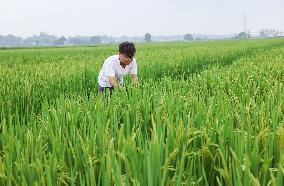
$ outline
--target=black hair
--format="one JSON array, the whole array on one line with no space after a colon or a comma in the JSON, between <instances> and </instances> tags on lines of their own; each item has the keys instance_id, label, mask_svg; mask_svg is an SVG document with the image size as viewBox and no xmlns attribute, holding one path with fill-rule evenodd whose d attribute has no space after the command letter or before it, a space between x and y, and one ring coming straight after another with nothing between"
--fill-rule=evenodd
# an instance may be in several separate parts
<instances>
[{"instance_id":1,"label":"black hair","mask_svg":"<svg viewBox=\"0 0 284 186\"><path fill-rule=\"evenodd\" d=\"M130 58L133 58L135 53L136 53L136 49L134 43L126 41L126 42L121 43L119 46L119 53L123 54Z\"/></svg>"}]
</instances>

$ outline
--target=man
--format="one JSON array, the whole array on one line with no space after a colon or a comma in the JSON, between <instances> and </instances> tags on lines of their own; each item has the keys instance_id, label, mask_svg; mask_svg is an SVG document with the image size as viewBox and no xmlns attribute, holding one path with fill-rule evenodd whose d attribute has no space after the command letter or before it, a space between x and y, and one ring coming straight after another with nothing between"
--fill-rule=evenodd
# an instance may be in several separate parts
<instances>
[{"instance_id":1,"label":"man","mask_svg":"<svg viewBox=\"0 0 284 186\"><path fill-rule=\"evenodd\" d=\"M135 45L131 42L124 42L119 45L119 54L111 56L106 59L100 72L98 76L98 88L99 94L108 90L110 91L110 95L112 95L113 90L118 86L123 86L123 77L129 73L131 74L132 81L133 83L137 83L138 82L137 71L137 65L136 60L134 57L136 50Z\"/></svg>"}]
</instances>

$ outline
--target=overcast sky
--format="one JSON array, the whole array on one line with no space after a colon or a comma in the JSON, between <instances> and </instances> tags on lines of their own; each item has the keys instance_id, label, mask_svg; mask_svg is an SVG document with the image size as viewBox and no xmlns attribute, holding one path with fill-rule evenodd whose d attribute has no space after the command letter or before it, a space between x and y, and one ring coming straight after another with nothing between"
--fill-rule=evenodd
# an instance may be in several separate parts
<instances>
[{"instance_id":1,"label":"overcast sky","mask_svg":"<svg viewBox=\"0 0 284 186\"><path fill-rule=\"evenodd\" d=\"M247 14L247 28L252 32L256 32L262 28L273 28L284 31L284 0L139 0L67 0L1 0L0 7L0 35L12 34L25 37L44 31L57 36L94 35L123 36L124 35L133 36L137 35L141 36L148 32L154 35L170 35L190 33L215 34L228 34L241 32L243 29L243 15Z\"/></svg>"}]
</instances>

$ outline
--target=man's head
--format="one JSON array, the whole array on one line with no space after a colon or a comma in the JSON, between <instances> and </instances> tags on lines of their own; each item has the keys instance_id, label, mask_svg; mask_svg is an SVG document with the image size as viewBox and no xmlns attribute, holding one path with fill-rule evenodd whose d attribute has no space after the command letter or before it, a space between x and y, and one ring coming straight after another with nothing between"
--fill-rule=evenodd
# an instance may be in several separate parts
<instances>
[{"instance_id":1,"label":"man's head","mask_svg":"<svg viewBox=\"0 0 284 186\"><path fill-rule=\"evenodd\" d=\"M121 63L125 65L129 65L131 63L136 52L136 50L135 45L131 42L127 42L129 41L125 42L124 42L119 45L119 56Z\"/></svg>"}]
</instances>

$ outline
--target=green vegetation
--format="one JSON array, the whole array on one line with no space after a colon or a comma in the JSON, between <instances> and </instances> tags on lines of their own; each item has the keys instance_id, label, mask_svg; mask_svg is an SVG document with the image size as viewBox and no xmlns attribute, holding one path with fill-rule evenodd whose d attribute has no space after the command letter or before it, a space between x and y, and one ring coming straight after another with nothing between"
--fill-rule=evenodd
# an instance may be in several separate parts
<instances>
[{"instance_id":1,"label":"green vegetation","mask_svg":"<svg viewBox=\"0 0 284 186\"><path fill-rule=\"evenodd\" d=\"M95 47L45 48L0 50L0 185L153 185L283 185L284 163L284 39L265 39L263 40L249 40L179 43L159 43L137 44L140 86L133 88L128 77L125 89L116 91L110 100L97 94L97 76L105 58L117 52L117 46L111 45Z\"/></svg>"}]
</instances>

